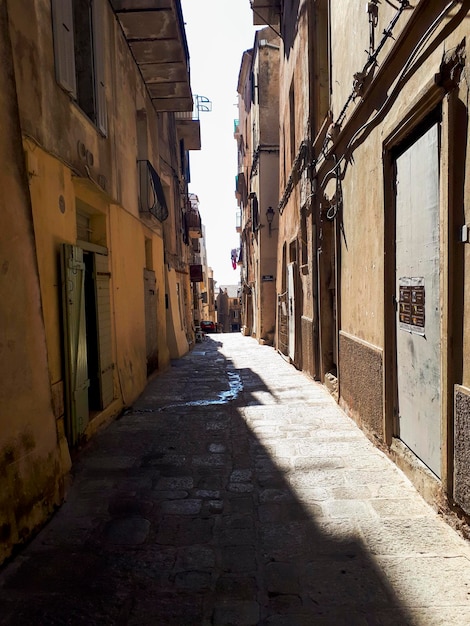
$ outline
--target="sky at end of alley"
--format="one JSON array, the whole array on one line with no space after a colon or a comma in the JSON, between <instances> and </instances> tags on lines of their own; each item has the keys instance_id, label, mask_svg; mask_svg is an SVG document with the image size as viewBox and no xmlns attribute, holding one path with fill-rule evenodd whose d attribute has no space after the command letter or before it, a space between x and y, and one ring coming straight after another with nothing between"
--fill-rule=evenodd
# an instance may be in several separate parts
<instances>
[{"instance_id":1,"label":"sky at end of alley","mask_svg":"<svg viewBox=\"0 0 470 626\"><path fill-rule=\"evenodd\" d=\"M201 140L201 151L190 151L190 165L191 179L189 190L197 195L200 203L199 208L206 231L206 241L208 264L213 270L217 286L238 283L240 277L239 266L234 271L231 261L231 249L239 247L240 236L236 231L237 202L235 196L235 177L237 173L237 146L234 137L234 121L238 118L237 87L239 71L243 52L252 48L257 27L253 26L253 19L249 0L181 0L190 57L191 84L193 95L206 96L212 103L212 112L200 112Z\"/></svg>"}]
</instances>

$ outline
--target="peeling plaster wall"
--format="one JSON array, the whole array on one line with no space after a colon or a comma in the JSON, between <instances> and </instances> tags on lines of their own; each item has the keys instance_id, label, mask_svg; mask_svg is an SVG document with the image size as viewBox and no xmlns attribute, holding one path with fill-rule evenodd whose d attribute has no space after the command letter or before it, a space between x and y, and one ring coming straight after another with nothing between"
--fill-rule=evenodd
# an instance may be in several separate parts
<instances>
[{"instance_id":1,"label":"peeling plaster wall","mask_svg":"<svg viewBox=\"0 0 470 626\"><path fill-rule=\"evenodd\" d=\"M91 436L137 397L147 383L146 362L144 287L143 269L149 264L155 272L157 283L156 308L159 369L167 368L170 358L166 326L164 228L154 218L144 219L139 211L138 143L137 130L138 111L146 111L146 153L140 157L150 160L166 184L172 225L166 233L170 248L179 236L180 207L175 200L179 195L174 179L178 161L176 126L173 113L156 113L109 2L103 0L106 48L105 69L108 131L105 137L56 81L50 1L9 0L0 4L0 43L2 86L0 112L3 130L0 138L2 203L0 214L1 255L0 288L4 303L0 315L5 337L0 338L1 365L0 408L0 562L10 553L14 545L27 539L62 500L71 458L64 432L64 341L62 333L60 254L62 243L78 244L77 213L86 213L92 224L88 244L108 251L110 296L110 326L114 398L101 412L94 411L84 436ZM161 153L169 165L164 172L160 152L169 141L175 145ZM181 248L175 245L174 254L181 254Z\"/></svg>"},{"instance_id":2,"label":"peeling plaster wall","mask_svg":"<svg viewBox=\"0 0 470 626\"><path fill-rule=\"evenodd\" d=\"M459 469L454 485L463 507L468 507L468 471L465 448L467 436L466 402L464 393L456 392L455 407L450 406L454 384L470 386L469 332L470 300L463 278L470 270L470 245L458 243L460 225L470 222L468 211L468 87L467 83L468 61L457 84L439 83L443 60L452 54L468 34L468 7L458 2L444 18L436 19L446 5L421 0L400 14L390 36L385 39L375 66L369 71L373 81L365 84L362 95L356 94L349 103L355 76L365 66L369 44L368 14L355 0L346 0L340 3L331 3L332 59L332 112L334 121L344 112L339 135L334 146L335 157L341 161L341 221L339 330L339 375L340 403L365 429L389 443L398 434L393 413L395 409L393 334L396 322L393 297L395 293L393 191L394 174L388 150L398 145L440 104L442 108L440 144L440 268L441 284L440 319L443 383L441 409L442 487L452 496L452 466ZM380 3L379 20L375 30L375 47L381 44L384 32L398 12L390 3ZM321 181L332 165L325 164L319 176ZM454 418L456 422L455 439L455 465L452 450L454 442ZM334 176L329 178L328 190L335 186Z\"/></svg>"},{"instance_id":3,"label":"peeling plaster wall","mask_svg":"<svg viewBox=\"0 0 470 626\"><path fill-rule=\"evenodd\" d=\"M47 356L46 335L43 317L30 199L24 163L6 9L3 2L0 6L0 111L2 132L0 136L0 155L3 166L0 171L0 186L2 190L0 201L0 293L3 301L0 310L0 441L0 563L9 556L16 545L25 541L39 525L43 523L63 498L66 474L70 468L70 459L63 435L54 414Z\"/></svg>"}]
</instances>

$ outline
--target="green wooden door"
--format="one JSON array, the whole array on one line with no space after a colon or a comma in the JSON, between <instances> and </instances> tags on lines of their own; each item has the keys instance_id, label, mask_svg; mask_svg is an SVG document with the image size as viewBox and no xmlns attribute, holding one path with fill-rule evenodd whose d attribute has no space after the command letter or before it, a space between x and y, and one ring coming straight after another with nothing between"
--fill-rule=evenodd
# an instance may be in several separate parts
<instances>
[{"instance_id":1,"label":"green wooden door","mask_svg":"<svg viewBox=\"0 0 470 626\"><path fill-rule=\"evenodd\" d=\"M82 249L68 244L63 244L61 252L63 315L65 366L65 393L66 413L65 428L69 445L73 446L77 444L89 421L88 391L89 384L87 361L86 326L85 317L85 268Z\"/></svg>"}]
</instances>

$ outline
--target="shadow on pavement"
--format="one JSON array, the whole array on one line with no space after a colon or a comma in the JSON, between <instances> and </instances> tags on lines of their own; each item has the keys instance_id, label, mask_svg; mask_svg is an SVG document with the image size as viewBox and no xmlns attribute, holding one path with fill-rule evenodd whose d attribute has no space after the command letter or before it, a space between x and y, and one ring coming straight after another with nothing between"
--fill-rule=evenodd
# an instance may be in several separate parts
<instances>
[{"instance_id":1,"label":"shadow on pavement","mask_svg":"<svg viewBox=\"0 0 470 626\"><path fill-rule=\"evenodd\" d=\"M297 377L285 382L281 395L248 367L238 369L221 351L224 342L208 339L165 372L153 379L131 410L91 441L73 468L74 482L66 503L32 543L1 573L0 602L1 625L145 625L160 626L231 625L314 626L407 625L413 622L359 538L354 519L324 517L321 504L326 486L344 487L342 462L326 453L315 458L298 456L305 435L317 422L328 430L328 415L319 415L306 423L298 417L307 405ZM313 412L315 402L306 408Z\"/></svg>"}]
</instances>

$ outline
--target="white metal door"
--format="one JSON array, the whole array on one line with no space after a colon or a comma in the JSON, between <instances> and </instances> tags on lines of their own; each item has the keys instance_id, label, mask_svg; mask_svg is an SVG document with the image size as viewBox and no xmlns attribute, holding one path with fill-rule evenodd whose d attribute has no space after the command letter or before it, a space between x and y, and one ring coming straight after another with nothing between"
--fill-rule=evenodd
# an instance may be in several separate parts
<instances>
[{"instance_id":1,"label":"white metal door","mask_svg":"<svg viewBox=\"0 0 470 626\"><path fill-rule=\"evenodd\" d=\"M295 263L292 262L287 265L287 286L288 322L288 355L293 361L295 356Z\"/></svg>"},{"instance_id":2,"label":"white metal door","mask_svg":"<svg viewBox=\"0 0 470 626\"><path fill-rule=\"evenodd\" d=\"M436 475L440 477L441 417L441 357L440 334L439 215L439 125L436 123L413 143L396 160L396 295L398 303L397 320L397 368L399 437Z\"/></svg>"}]
</instances>

